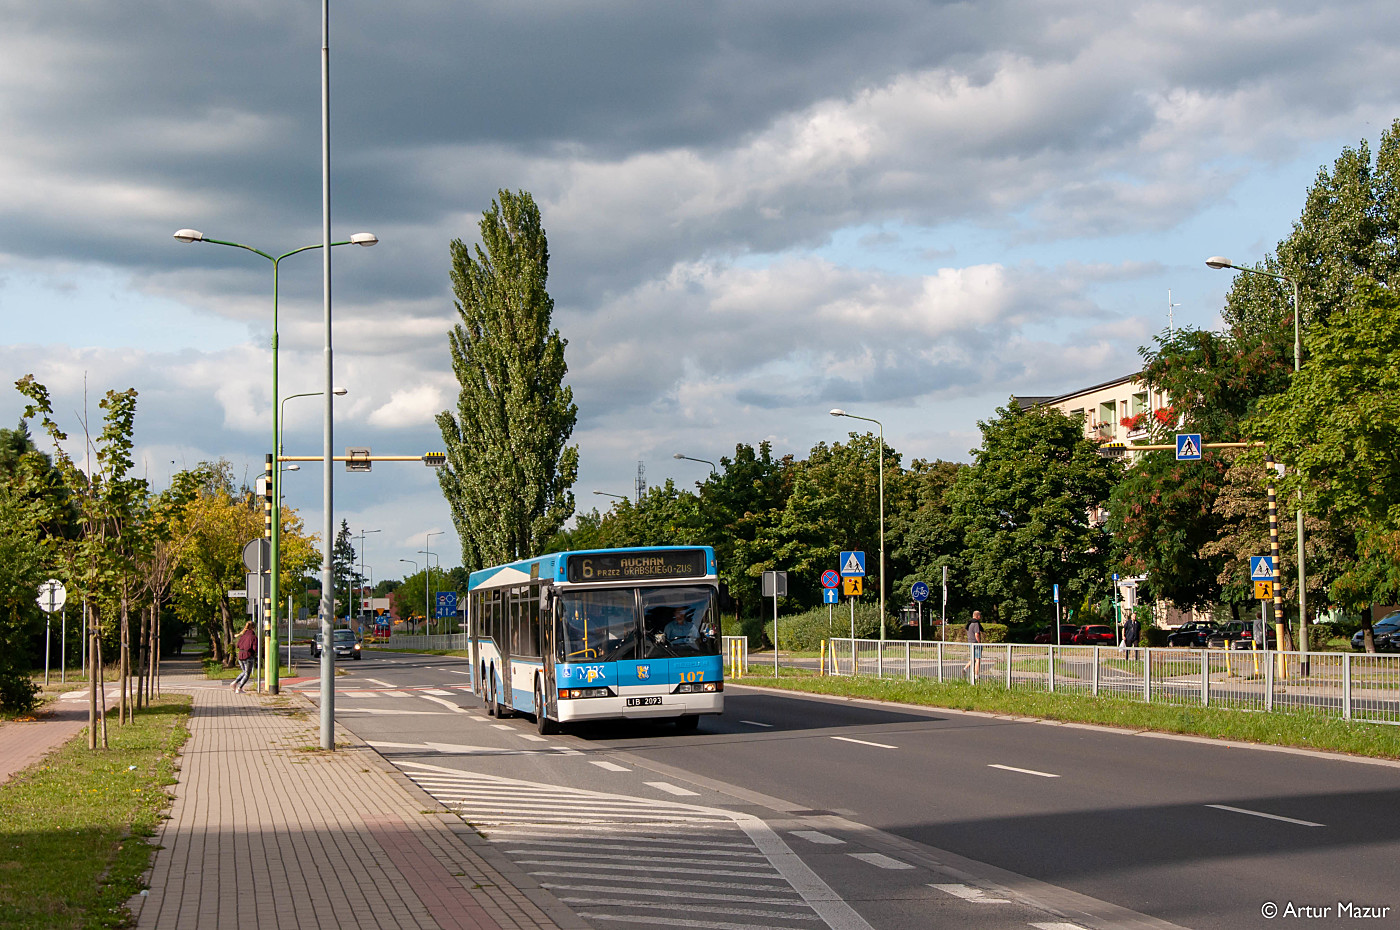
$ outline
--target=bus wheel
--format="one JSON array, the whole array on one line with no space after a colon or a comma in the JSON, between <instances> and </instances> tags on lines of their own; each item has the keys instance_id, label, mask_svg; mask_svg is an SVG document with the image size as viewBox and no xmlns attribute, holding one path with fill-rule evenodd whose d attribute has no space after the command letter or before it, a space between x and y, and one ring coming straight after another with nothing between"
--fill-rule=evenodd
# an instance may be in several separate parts
<instances>
[{"instance_id":1,"label":"bus wheel","mask_svg":"<svg viewBox=\"0 0 1400 930\"><path fill-rule=\"evenodd\" d=\"M547 708L541 686L540 679L536 677L534 693L536 712L536 724L539 735L546 736L554 734L558 728L557 724L549 719L547 715Z\"/></svg>"},{"instance_id":2,"label":"bus wheel","mask_svg":"<svg viewBox=\"0 0 1400 930\"><path fill-rule=\"evenodd\" d=\"M692 732L697 730L700 718L695 715L684 715L676 718L675 723L677 730L683 732Z\"/></svg>"}]
</instances>

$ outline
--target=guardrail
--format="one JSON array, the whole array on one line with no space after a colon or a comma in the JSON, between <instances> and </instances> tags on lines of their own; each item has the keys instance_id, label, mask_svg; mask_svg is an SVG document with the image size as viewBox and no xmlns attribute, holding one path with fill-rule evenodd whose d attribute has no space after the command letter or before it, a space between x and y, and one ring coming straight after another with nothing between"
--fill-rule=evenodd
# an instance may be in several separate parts
<instances>
[{"instance_id":1,"label":"guardrail","mask_svg":"<svg viewBox=\"0 0 1400 930\"><path fill-rule=\"evenodd\" d=\"M468 646L466 633L449 634L418 635L412 634L394 634L380 644L388 648L430 650L465 650Z\"/></svg>"},{"instance_id":2,"label":"guardrail","mask_svg":"<svg viewBox=\"0 0 1400 930\"><path fill-rule=\"evenodd\" d=\"M1352 720L1400 725L1400 655L1161 648L945 643L845 639L828 641L826 670L829 674L967 681L975 685L1020 690L1128 696L1152 703L1220 707L1259 711L1310 711Z\"/></svg>"}]
</instances>

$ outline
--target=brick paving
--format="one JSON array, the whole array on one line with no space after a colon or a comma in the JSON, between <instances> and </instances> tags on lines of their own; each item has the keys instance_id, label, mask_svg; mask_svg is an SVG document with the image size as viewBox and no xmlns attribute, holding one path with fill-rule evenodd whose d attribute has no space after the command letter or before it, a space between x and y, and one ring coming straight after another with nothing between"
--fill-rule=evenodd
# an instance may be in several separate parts
<instances>
[{"instance_id":1,"label":"brick paving","mask_svg":"<svg viewBox=\"0 0 1400 930\"><path fill-rule=\"evenodd\" d=\"M337 730L337 752L319 751L319 711L302 696L239 694L196 675L164 677L164 690L189 690L194 696L189 738L182 756L171 816L155 841L159 844L146 893L129 902L139 928L219 930L270 928L421 928L425 930L574 930L588 926L491 847L465 822L439 805L346 731Z\"/></svg>"},{"instance_id":2,"label":"brick paving","mask_svg":"<svg viewBox=\"0 0 1400 930\"><path fill-rule=\"evenodd\" d=\"M50 752L85 729L88 715L87 692L84 688L81 703L71 700L58 700L49 703L35 713L33 719L0 722L0 783L7 781L13 774L37 762Z\"/></svg>"}]
</instances>

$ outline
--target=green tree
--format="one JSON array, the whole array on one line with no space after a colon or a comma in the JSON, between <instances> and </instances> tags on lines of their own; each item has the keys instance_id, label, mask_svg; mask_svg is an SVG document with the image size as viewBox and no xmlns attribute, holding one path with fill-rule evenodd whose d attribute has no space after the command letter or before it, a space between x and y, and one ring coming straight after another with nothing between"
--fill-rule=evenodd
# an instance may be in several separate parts
<instances>
[{"instance_id":1,"label":"green tree","mask_svg":"<svg viewBox=\"0 0 1400 930\"><path fill-rule=\"evenodd\" d=\"M570 489L577 475L578 447L567 445L578 416L570 388L564 385L566 341L551 327L553 302L547 291L548 247L539 211L530 193L502 191L479 223L483 246L470 250L458 239L451 243L453 285L459 319L450 335L452 366L460 387L455 415L446 410L436 416L446 446L447 463L439 472L440 486L450 506L461 544L463 566L473 569L536 555L574 512L574 498Z\"/></svg>"},{"instance_id":2,"label":"green tree","mask_svg":"<svg viewBox=\"0 0 1400 930\"><path fill-rule=\"evenodd\" d=\"M1400 415L1400 295L1371 281L1360 281L1343 309L1307 333L1308 360L1285 392L1265 401L1254 427L1258 436L1267 439L1281 461L1291 466L1280 485L1284 494L1301 493L1309 514L1319 514L1354 530L1358 553L1338 574L1330 590L1337 602L1352 609L1400 599L1400 562L1394 557L1400 546L1400 444L1396 444L1395 427Z\"/></svg>"},{"instance_id":3,"label":"green tree","mask_svg":"<svg viewBox=\"0 0 1400 930\"><path fill-rule=\"evenodd\" d=\"M1081 421L1049 408L1035 407L1022 411L1013 399L993 420L979 423L984 439L971 467L960 471L951 490L951 530L962 537L963 553L960 573L974 602L991 618L1009 624L1054 622L1052 585L1060 584L1062 605L1095 602L1109 593L1108 534L1089 517L1107 500L1120 466L1099 457L1096 446L1084 438Z\"/></svg>"},{"instance_id":4,"label":"green tree","mask_svg":"<svg viewBox=\"0 0 1400 930\"><path fill-rule=\"evenodd\" d=\"M908 505L900 509L887 519L889 536L894 540L892 568L903 573L896 584L905 592L917 581L926 582L934 592L925 608L935 620L942 605L942 579L944 566L949 568L948 610L951 617L969 609L961 580L953 576L953 567L957 565L962 547L961 537L953 531L951 524L952 510L950 493L960 472L968 466L954 462L915 460L910 467L908 477L910 499Z\"/></svg>"}]
</instances>

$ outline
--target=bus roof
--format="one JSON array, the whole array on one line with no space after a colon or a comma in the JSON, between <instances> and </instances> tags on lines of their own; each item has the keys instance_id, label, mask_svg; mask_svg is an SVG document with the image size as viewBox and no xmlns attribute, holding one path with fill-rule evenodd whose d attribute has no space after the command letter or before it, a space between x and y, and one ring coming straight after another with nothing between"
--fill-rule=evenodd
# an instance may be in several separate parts
<instances>
[{"instance_id":1,"label":"bus roof","mask_svg":"<svg viewBox=\"0 0 1400 930\"><path fill-rule=\"evenodd\" d=\"M573 550L547 554L472 572L469 577L468 591L493 581L490 587L497 587L506 584L526 583L536 579L558 582L564 581L568 558L575 556L621 552L657 552L699 550L704 550L707 565L714 566L713 548L709 546L640 546L604 549ZM497 577L505 573L505 578Z\"/></svg>"}]
</instances>

